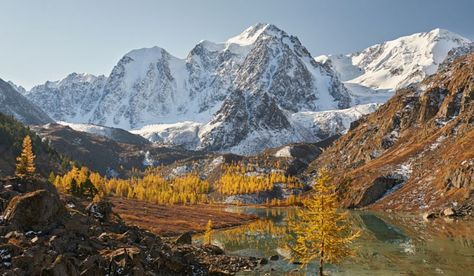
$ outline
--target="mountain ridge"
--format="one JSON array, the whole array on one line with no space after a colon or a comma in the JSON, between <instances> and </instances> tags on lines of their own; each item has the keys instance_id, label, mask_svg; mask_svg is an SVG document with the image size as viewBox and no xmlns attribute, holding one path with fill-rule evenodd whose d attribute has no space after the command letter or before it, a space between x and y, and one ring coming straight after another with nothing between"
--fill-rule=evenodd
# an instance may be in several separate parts
<instances>
[{"instance_id":1,"label":"mountain ridge","mask_svg":"<svg viewBox=\"0 0 474 276\"><path fill-rule=\"evenodd\" d=\"M28 94L34 102L41 106L62 106L48 111L54 119L74 123L88 123L121 128L140 134L144 128L152 140L182 145L190 149L213 150L246 154L251 154L261 151L258 144L268 143L271 137L279 136L271 145L277 147L285 143L306 142L316 142L326 134L314 132L318 125L309 125L309 118L301 125L295 118L305 118L312 114L317 118L323 118L317 112L345 109L358 104L383 103L394 94L388 89L373 89L362 84L347 81L347 76L329 59L313 58L297 37L289 35L274 25L259 23L248 28L240 34L220 43L201 40L184 59L175 57L159 46L131 50L121 58L108 77L89 77L90 87L85 76L77 73L77 84L67 85L57 94L55 88L49 89L47 84L33 88ZM397 40L433 34L432 40L441 39L446 31L434 30L430 32L400 38ZM248 129L241 129L238 118L255 121L247 125ZM261 109L271 113L284 124L273 124L271 116L267 116ZM146 126L164 124L154 133ZM383 48L390 41L367 48ZM52 105L48 94L55 94L56 101ZM334 128L343 131L342 126L347 124L336 123ZM360 108L370 113L376 108ZM64 81L57 81L58 87ZM236 127L223 127L230 124ZM357 119L349 115L344 117Z\"/></svg>"}]
</instances>

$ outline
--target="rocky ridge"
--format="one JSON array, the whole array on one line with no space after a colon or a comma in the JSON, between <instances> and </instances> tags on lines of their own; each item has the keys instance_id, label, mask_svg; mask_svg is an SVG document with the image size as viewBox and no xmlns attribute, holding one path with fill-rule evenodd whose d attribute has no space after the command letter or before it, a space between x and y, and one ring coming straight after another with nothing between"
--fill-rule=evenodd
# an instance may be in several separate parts
<instances>
[{"instance_id":1,"label":"rocky ridge","mask_svg":"<svg viewBox=\"0 0 474 276\"><path fill-rule=\"evenodd\" d=\"M6 82L0 79L0 113L12 116L23 123L26 124L36 125L50 123L54 121L44 112L39 107L32 103L20 93L16 90L17 88Z\"/></svg>"}]
</instances>

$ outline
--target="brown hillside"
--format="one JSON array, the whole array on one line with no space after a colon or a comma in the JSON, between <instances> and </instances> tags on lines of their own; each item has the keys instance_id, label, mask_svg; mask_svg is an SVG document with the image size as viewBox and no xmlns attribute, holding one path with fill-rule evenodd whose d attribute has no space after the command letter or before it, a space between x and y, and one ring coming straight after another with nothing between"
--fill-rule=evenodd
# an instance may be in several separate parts
<instances>
[{"instance_id":1,"label":"brown hillside","mask_svg":"<svg viewBox=\"0 0 474 276\"><path fill-rule=\"evenodd\" d=\"M448 205L459 209L472 204L474 191L474 53L456 59L450 66L444 68L418 85L413 85L397 92L395 96L375 112L354 123L350 131L337 141L312 163L308 171L312 172L325 166L330 168L339 184L343 204L347 207L363 207L369 205L375 208L410 210L440 208Z\"/></svg>"}]
</instances>

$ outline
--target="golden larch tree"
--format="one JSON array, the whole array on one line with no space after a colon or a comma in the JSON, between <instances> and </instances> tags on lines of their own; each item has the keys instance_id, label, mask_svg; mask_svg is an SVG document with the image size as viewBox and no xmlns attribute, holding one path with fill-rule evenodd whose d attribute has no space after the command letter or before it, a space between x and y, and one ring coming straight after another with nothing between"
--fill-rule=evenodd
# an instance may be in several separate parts
<instances>
[{"instance_id":1,"label":"golden larch tree","mask_svg":"<svg viewBox=\"0 0 474 276\"><path fill-rule=\"evenodd\" d=\"M204 244L208 245L212 244L212 220L208 220L208 223L207 223L205 232L204 237Z\"/></svg>"},{"instance_id":2,"label":"golden larch tree","mask_svg":"<svg viewBox=\"0 0 474 276\"><path fill-rule=\"evenodd\" d=\"M339 212L336 189L328 172L326 169L322 169L319 174L314 187L315 191L310 198L303 202L303 207L297 210L296 215L289 220L289 238L288 247L292 253L291 262L298 261L304 266L306 266L313 261L319 259L319 275L323 275L323 267L324 263L338 263L346 257L353 255L353 249L350 244L359 236L359 232L353 232L351 223L348 218L348 212Z\"/></svg>"},{"instance_id":3,"label":"golden larch tree","mask_svg":"<svg viewBox=\"0 0 474 276\"><path fill-rule=\"evenodd\" d=\"M33 154L32 145L31 139L29 135L25 136L23 142L21 155L17 157L17 161L15 174L20 177L23 177L28 175L32 175L34 174L36 169L34 163L35 155Z\"/></svg>"}]
</instances>

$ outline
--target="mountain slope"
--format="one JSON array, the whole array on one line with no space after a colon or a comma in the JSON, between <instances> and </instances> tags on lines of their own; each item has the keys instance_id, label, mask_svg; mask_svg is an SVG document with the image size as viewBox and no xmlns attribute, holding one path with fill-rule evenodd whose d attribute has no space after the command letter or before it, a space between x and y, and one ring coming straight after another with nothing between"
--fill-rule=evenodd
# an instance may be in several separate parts
<instances>
[{"instance_id":1,"label":"mountain slope","mask_svg":"<svg viewBox=\"0 0 474 276\"><path fill-rule=\"evenodd\" d=\"M451 64L444 66L435 74L427 78L419 84L399 90L394 97L376 111L353 124L352 129L314 161L310 171L329 166L340 185L340 191L345 207L361 207L369 205L379 208L410 210L440 208L444 206L460 208L473 203L474 174L474 53L456 58Z\"/></svg>"},{"instance_id":2,"label":"mountain slope","mask_svg":"<svg viewBox=\"0 0 474 276\"><path fill-rule=\"evenodd\" d=\"M92 170L111 177L123 177L128 176L133 169L138 169L143 170L147 167L153 165L166 165L174 162L178 160L184 160L204 155L203 153L191 151L179 148L157 146L142 138L118 129L102 129L98 132L96 127L92 130L83 125L71 124L71 126L56 124L47 124L40 126L33 126L32 129L39 137L48 142L49 146L59 153L68 156L73 157L80 165L84 165Z\"/></svg>"},{"instance_id":3,"label":"mountain slope","mask_svg":"<svg viewBox=\"0 0 474 276\"><path fill-rule=\"evenodd\" d=\"M13 175L15 171L16 158L20 153L22 149L22 141L26 135L31 135L33 151L36 156L35 161L37 172L43 176L48 176L51 171L58 172L62 171L61 164L62 158L36 135L28 128L21 123L10 116L0 113L0 177L9 176Z\"/></svg>"},{"instance_id":4,"label":"mountain slope","mask_svg":"<svg viewBox=\"0 0 474 276\"><path fill-rule=\"evenodd\" d=\"M360 96L384 96L386 101L391 95L390 91L406 87L411 84L419 82L436 71L451 49L468 46L471 41L457 34L441 29L435 29L429 32L419 33L402 37L366 48L360 52L346 55L333 55L316 57L316 60L327 64L337 71L340 77L351 91L355 98L360 98ZM372 99L363 98L358 101L362 103ZM377 90L378 94L373 95Z\"/></svg>"},{"instance_id":5,"label":"mountain slope","mask_svg":"<svg viewBox=\"0 0 474 276\"><path fill-rule=\"evenodd\" d=\"M13 87L8 83L0 79L0 113L14 116L18 120L26 124L43 124L53 122L53 120L37 106L31 102L21 94Z\"/></svg>"},{"instance_id":6,"label":"mountain slope","mask_svg":"<svg viewBox=\"0 0 474 276\"><path fill-rule=\"evenodd\" d=\"M84 132L92 134L98 136L102 136L108 138L117 142L122 143L137 145L145 145L150 143L149 141L141 136L133 134L129 132L122 129L89 124L83 124L73 123L59 122L59 124L67 126L71 128L76 131Z\"/></svg>"}]
</instances>

